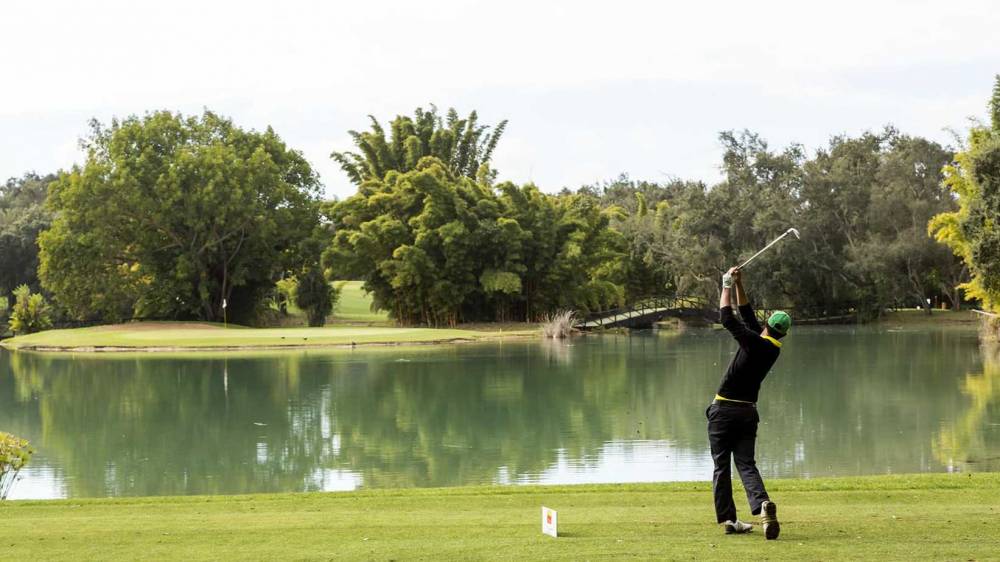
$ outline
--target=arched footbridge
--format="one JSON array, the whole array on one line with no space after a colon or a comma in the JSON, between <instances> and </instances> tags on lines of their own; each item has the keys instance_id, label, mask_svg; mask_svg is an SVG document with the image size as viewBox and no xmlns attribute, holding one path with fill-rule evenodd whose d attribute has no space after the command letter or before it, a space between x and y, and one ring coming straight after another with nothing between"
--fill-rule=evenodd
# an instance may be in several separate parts
<instances>
[{"instance_id":1,"label":"arched footbridge","mask_svg":"<svg viewBox=\"0 0 1000 562\"><path fill-rule=\"evenodd\" d=\"M665 296L643 299L617 309L592 313L573 326L580 330L586 330L623 327L628 328L651 328L654 323L669 317L684 318L701 318L713 322L718 321L719 312L717 307L698 297Z\"/></svg>"}]
</instances>

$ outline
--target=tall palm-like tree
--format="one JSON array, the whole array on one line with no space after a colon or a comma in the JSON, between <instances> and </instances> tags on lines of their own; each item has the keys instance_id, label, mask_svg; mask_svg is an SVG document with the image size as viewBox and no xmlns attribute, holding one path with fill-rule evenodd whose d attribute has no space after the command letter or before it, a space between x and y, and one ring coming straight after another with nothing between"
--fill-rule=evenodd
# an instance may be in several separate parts
<instances>
[{"instance_id":1,"label":"tall palm-like tree","mask_svg":"<svg viewBox=\"0 0 1000 562\"><path fill-rule=\"evenodd\" d=\"M494 127L479 124L477 113L473 110L466 119L460 118L455 109L451 107L443 119L437 112L437 108L432 105L430 112L418 107L413 116L397 116L390 124L390 130L388 139L385 130L374 116L370 116L371 131L349 131L358 152L334 152L330 155L348 175L352 182L359 184L370 178L382 179L386 173L393 170L403 172L413 169L421 158L427 156L438 157L454 174L476 178L484 165L486 175L492 176L493 172L489 167L490 158L507 124L507 120L502 121Z\"/></svg>"}]
</instances>

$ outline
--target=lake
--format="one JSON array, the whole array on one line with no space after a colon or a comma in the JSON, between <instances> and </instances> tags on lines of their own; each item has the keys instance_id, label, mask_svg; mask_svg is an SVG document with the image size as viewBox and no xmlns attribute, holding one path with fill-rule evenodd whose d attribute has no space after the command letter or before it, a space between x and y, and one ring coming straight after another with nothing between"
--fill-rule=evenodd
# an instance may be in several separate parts
<instances>
[{"instance_id":1,"label":"lake","mask_svg":"<svg viewBox=\"0 0 1000 562\"><path fill-rule=\"evenodd\" d=\"M527 340L434 347L193 354L49 354L0 352L0 428L31 440L37 451L10 498L33 498L244 493L505 484L710 480L711 468L704 413L736 344L724 332L706 329L580 337L566 343ZM1000 365L984 359L974 331L963 329L892 329L869 327L804 327L795 329L761 391L758 463L765 478L959 471L1000 470Z\"/></svg>"}]
</instances>

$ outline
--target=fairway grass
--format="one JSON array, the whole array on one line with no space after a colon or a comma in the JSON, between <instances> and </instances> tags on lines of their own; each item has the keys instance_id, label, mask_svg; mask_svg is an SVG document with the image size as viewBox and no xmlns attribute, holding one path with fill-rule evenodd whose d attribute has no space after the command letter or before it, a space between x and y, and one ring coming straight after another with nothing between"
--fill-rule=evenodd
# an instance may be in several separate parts
<instances>
[{"instance_id":1,"label":"fairway grass","mask_svg":"<svg viewBox=\"0 0 1000 562\"><path fill-rule=\"evenodd\" d=\"M377 323L385 323L390 322L387 312L371 312L372 298L362 289L363 281L338 281L333 284L340 289L340 296L333 313L334 321Z\"/></svg>"},{"instance_id":2,"label":"fairway grass","mask_svg":"<svg viewBox=\"0 0 1000 562\"><path fill-rule=\"evenodd\" d=\"M750 560L1000 560L1000 474L957 474L769 481L770 492L778 507L783 531L778 541L765 541L759 526L749 535L725 535L715 524L709 483L454 488L244 496L202 496L157 498L0 502L0 541L8 559L132 560L137 559L219 559L530 560L580 560L608 558ZM540 508L542 504L558 511L560 539L540 534ZM748 521L744 498L737 496L740 514Z\"/></svg>"},{"instance_id":3,"label":"fairway grass","mask_svg":"<svg viewBox=\"0 0 1000 562\"><path fill-rule=\"evenodd\" d=\"M337 326L318 328L277 328L259 329L208 324L160 322L145 322L74 329L52 330L16 337L2 342L5 347L22 350L88 351L140 350L163 351L190 350L210 350L328 346L418 344L482 340L502 336L524 336L536 333L534 329L517 332L504 331L356 326Z\"/></svg>"}]
</instances>

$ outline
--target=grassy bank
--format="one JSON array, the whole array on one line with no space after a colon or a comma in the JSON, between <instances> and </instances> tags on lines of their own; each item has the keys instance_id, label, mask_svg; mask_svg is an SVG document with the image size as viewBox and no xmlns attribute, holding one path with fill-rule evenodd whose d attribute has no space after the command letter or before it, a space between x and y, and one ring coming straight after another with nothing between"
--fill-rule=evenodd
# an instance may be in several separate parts
<instances>
[{"instance_id":1,"label":"grassy bank","mask_svg":"<svg viewBox=\"0 0 1000 562\"><path fill-rule=\"evenodd\" d=\"M371 312L371 297L363 291L361 281L337 281L341 295L328 325L322 328L290 327L257 329L233 325L226 327L221 324L192 322L142 322L74 329L51 330L4 340L0 345L12 349L51 351L117 351L140 350L163 351L263 349L335 346L421 344L473 341L492 338L530 336L538 333L537 326L530 324L470 324L457 329L409 328L396 327L385 312ZM304 315L293 307L291 323L304 323Z\"/></svg>"},{"instance_id":2,"label":"grassy bank","mask_svg":"<svg viewBox=\"0 0 1000 562\"><path fill-rule=\"evenodd\" d=\"M1000 558L997 517L1000 512L1000 474L975 474L771 481L771 494L780 507L782 534L778 541L765 541L759 528L747 536L726 536L715 526L708 483L394 490L345 493L53 501L21 501L0 503L0 542L11 559L377 559L381 560L526 559L584 559L630 557L662 559L987 560ZM560 539L540 535L540 505L559 510Z\"/></svg>"},{"instance_id":3,"label":"grassy bank","mask_svg":"<svg viewBox=\"0 0 1000 562\"><path fill-rule=\"evenodd\" d=\"M970 310L956 311L933 309L929 315L925 310L907 309L885 313L878 323L891 327L938 327L961 326L978 326L979 322L978 316Z\"/></svg>"},{"instance_id":4,"label":"grassy bank","mask_svg":"<svg viewBox=\"0 0 1000 562\"><path fill-rule=\"evenodd\" d=\"M75 329L51 330L4 340L1 344L12 349L37 350L127 350L131 349L162 350L193 350L271 348L321 346L348 346L353 345L442 343L534 334L535 329L526 329L516 332L496 328L488 330L379 327L363 326L335 326L319 328L278 328L258 329L202 323L145 322Z\"/></svg>"}]
</instances>

